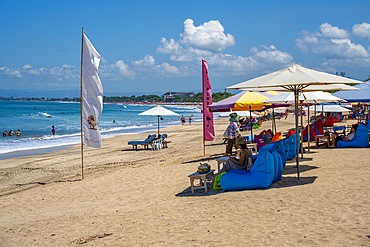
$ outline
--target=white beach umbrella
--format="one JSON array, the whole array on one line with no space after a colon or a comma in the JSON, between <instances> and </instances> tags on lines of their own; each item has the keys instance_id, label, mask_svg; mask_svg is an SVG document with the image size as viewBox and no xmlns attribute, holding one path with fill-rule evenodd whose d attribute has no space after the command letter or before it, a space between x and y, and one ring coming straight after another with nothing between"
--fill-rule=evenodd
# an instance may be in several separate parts
<instances>
[{"instance_id":1,"label":"white beach umbrella","mask_svg":"<svg viewBox=\"0 0 370 247\"><path fill-rule=\"evenodd\" d=\"M336 91L361 90L361 89L356 87L350 86L346 84L328 84L326 85L310 85L304 88L304 92L319 91ZM225 88L228 89L237 89L249 91L260 92L268 90L274 91L278 91L282 92L286 91L287 92L291 92L291 90L283 88L284 87L275 87L263 88L259 87L251 88L238 88L240 87L234 88L237 86L235 85L236 86L232 86Z\"/></svg>"},{"instance_id":2,"label":"white beach umbrella","mask_svg":"<svg viewBox=\"0 0 370 247\"><path fill-rule=\"evenodd\" d=\"M158 118L158 136L159 134L159 120L160 116L171 115L180 115L176 113L161 106L157 106L155 107L150 109L139 114L137 115L148 115L157 116Z\"/></svg>"},{"instance_id":3,"label":"white beach umbrella","mask_svg":"<svg viewBox=\"0 0 370 247\"><path fill-rule=\"evenodd\" d=\"M315 105L317 106L313 105L309 107L309 110L312 111L314 110L318 112L348 112L352 111L344 107L337 105Z\"/></svg>"},{"instance_id":4,"label":"white beach umbrella","mask_svg":"<svg viewBox=\"0 0 370 247\"><path fill-rule=\"evenodd\" d=\"M321 91L316 91L312 92L304 92L299 94L299 98L298 99L299 101L303 101L303 103L315 103L338 102L346 102L346 101L342 99L332 95L332 94ZM294 104L295 102L295 97L293 92L282 92L282 93L264 101L263 103L275 103L277 104L282 103L280 104L289 103Z\"/></svg>"},{"instance_id":5,"label":"white beach umbrella","mask_svg":"<svg viewBox=\"0 0 370 247\"><path fill-rule=\"evenodd\" d=\"M228 87L226 89L242 89L246 90L249 88L264 88L268 90L272 87L278 87L287 91L294 92L295 100L295 120L296 128L298 131L298 96L299 92L303 92L308 86L313 85L347 84L358 84L363 82L347 78L322 72L309 69L303 67L295 64L287 68L262 76ZM296 160L297 174L299 180L299 160L297 154ZM329 90L324 88L323 89L318 87L316 90ZM298 134L296 138L297 146L298 151Z\"/></svg>"},{"instance_id":6,"label":"white beach umbrella","mask_svg":"<svg viewBox=\"0 0 370 247\"><path fill-rule=\"evenodd\" d=\"M307 103L313 103L318 104L316 103L337 102L344 102L346 101L342 99L332 95L332 94L321 91L315 91L313 92L303 92L299 94L298 101L302 103L300 104ZM282 103L280 104L289 103L295 103L295 97L293 92L284 92L264 101L264 103L276 103L274 104ZM310 152L310 133L308 136L308 148ZM302 113L301 116L301 131L302 133L303 124ZM301 156L303 159L303 146L302 144L301 146ZM301 145L303 140L303 134L301 134ZM308 114L308 123L310 123L309 115L309 111ZM310 131L310 128L307 129Z\"/></svg>"}]
</instances>

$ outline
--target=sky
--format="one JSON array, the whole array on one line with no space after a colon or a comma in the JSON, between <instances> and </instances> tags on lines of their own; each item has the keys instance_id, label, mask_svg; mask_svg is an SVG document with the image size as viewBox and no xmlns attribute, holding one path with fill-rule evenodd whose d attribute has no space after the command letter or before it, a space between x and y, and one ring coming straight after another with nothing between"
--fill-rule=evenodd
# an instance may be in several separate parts
<instances>
[{"instance_id":1,"label":"sky","mask_svg":"<svg viewBox=\"0 0 370 247\"><path fill-rule=\"evenodd\" d=\"M207 61L209 69L209 77L214 92L223 91L225 87L297 64L309 68L330 73L345 72L346 76L363 81L370 76L370 0L280 1L225 1L217 0L191 1L152 1L148 0L124 1L67 0L61 1L40 0L36 1L21 1L0 0L0 96L7 97L13 96L20 92L27 92L29 96L42 94L46 97L55 96L79 96L81 65L81 48L82 26L86 35L102 57L98 71L106 96L154 94L162 94L169 91L184 92L201 92L201 59Z\"/></svg>"}]
</instances>

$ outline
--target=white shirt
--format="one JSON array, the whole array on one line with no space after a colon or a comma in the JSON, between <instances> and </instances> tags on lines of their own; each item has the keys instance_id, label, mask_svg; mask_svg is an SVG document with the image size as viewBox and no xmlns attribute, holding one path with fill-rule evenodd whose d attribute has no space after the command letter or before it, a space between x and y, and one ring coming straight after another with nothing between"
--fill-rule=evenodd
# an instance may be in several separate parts
<instances>
[{"instance_id":1,"label":"white shirt","mask_svg":"<svg viewBox=\"0 0 370 247\"><path fill-rule=\"evenodd\" d=\"M351 131L351 133L344 137L345 138L350 139L348 140L352 140L354 138L355 134L356 133L352 133Z\"/></svg>"}]
</instances>

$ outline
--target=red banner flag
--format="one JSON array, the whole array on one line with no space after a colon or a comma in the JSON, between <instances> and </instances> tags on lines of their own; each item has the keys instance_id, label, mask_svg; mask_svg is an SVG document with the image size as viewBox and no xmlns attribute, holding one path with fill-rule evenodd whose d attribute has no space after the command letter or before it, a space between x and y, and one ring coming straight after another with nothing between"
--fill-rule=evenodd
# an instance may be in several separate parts
<instances>
[{"instance_id":1,"label":"red banner flag","mask_svg":"<svg viewBox=\"0 0 370 247\"><path fill-rule=\"evenodd\" d=\"M203 135L204 141L213 141L215 137L214 130L213 117L213 113L209 112L208 110L208 106L212 104L212 94L211 87L208 75L208 66L206 61L202 60L202 75L203 97Z\"/></svg>"}]
</instances>

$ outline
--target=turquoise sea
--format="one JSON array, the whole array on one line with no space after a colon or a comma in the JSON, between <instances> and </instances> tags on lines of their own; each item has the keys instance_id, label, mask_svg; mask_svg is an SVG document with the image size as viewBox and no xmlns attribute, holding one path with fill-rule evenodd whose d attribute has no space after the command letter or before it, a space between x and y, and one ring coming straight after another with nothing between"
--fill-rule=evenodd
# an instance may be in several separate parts
<instances>
[{"instance_id":1,"label":"turquoise sea","mask_svg":"<svg viewBox=\"0 0 370 247\"><path fill-rule=\"evenodd\" d=\"M38 150L65 146L80 143L80 103L58 102L34 101L0 101L0 129L1 133L12 130L15 132L19 129L22 134L20 137L12 136L0 137L0 159L5 157L9 153L27 150L29 154ZM100 125L100 131L103 138L111 137L119 135L141 133L151 130L157 130L157 116L139 116L138 114L155 106L154 105L107 103L104 105ZM193 115L193 122L201 121L202 116L200 108L195 106L177 105L167 105L163 106L181 115L179 116L163 116L163 120L160 120L160 128L181 124L180 117L184 115L188 124L189 115ZM53 136L51 130L54 124L57 135Z\"/></svg>"}]
</instances>

